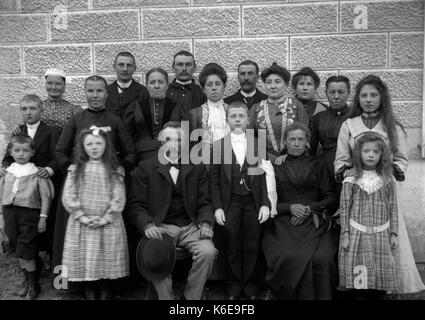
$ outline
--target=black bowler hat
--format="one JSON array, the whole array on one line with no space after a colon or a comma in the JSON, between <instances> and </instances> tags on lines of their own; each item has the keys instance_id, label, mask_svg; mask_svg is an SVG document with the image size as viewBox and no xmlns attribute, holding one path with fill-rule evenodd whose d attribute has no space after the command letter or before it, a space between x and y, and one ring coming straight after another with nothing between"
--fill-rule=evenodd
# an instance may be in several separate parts
<instances>
[{"instance_id":1,"label":"black bowler hat","mask_svg":"<svg viewBox=\"0 0 425 320\"><path fill-rule=\"evenodd\" d=\"M160 281L167 277L172 271L174 267L176 259L176 249L172 238L166 234L162 234L162 239L150 239L143 237L139 242L136 252L136 261L139 272L148 280L155 281Z\"/></svg>"}]
</instances>

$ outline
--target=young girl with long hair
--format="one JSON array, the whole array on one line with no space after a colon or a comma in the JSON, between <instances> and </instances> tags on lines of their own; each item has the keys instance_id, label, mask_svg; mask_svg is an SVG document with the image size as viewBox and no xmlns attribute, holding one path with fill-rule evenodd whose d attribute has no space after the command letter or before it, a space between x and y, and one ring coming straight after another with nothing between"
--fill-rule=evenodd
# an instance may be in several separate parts
<instances>
[{"instance_id":1,"label":"young girl with long hair","mask_svg":"<svg viewBox=\"0 0 425 320\"><path fill-rule=\"evenodd\" d=\"M64 207L70 214L67 225L62 264L64 269L61 273L66 273L68 281L79 281L84 282L86 299L92 300L96 298L96 291L100 291L100 299L110 299L110 279L115 279L127 276L129 272L129 261L127 245L127 238L121 213L124 209L125 201L124 170L119 166L113 146L106 132L102 128L92 127L94 129L83 129L77 139L75 164L69 166L62 199Z\"/></svg>"},{"instance_id":2,"label":"young girl with long hair","mask_svg":"<svg viewBox=\"0 0 425 320\"><path fill-rule=\"evenodd\" d=\"M388 146L378 133L366 133L358 139L353 155L353 171L351 176L344 179L339 211L341 219L341 239L339 251L339 269L340 287L361 290L356 292L369 297L373 294L397 291L397 282L394 252L398 247L398 220L396 188L395 182L392 176L392 162Z\"/></svg>"},{"instance_id":3,"label":"young girl with long hair","mask_svg":"<svg viewBox=\"0 0 425 320\"><path fill-rule=\"evenodd\" d=\"M406 132L400 123L395 119L392 108L389 91L385 83L377 75L368 75L357 84L352 108L350 116L342 125L338 137L336 156L334 161L335 173L337 181L342 181L353 165L352 156L356 141L363 134L367 132L374 132L382 135L385 142L389 148L393 165L392 166L392 173L397 181L404 181L408 163L407 151ZM395 255L399 293L412 293L425 290L425 286L422 281L416 266L403 216L399 211L399 227L397 232L398 236L400 249L395 251Z\"/></svg>"}]
</instances>

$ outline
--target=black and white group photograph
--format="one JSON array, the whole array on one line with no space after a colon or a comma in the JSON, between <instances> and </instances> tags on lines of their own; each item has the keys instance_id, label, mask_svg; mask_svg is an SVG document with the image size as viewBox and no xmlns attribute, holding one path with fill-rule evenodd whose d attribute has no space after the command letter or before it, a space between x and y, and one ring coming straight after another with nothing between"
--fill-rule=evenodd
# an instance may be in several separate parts
<instances>
[{"instance_id":1,"label":"black and white group photograph","mask_svg":"<svg viewBox=\"0 0 425 320\"><path fill-rule=\"evenodd\" d=\"M279 300L331 300L341 304L361 300L397 304L396 300L425 300L425 149L424 0L0 0L0 300L73 300L141 301L169 318L203 318L236 315L245 319L258 318ZM153 300L168 300L162 308Z\"/></svg>"}]
</instances>

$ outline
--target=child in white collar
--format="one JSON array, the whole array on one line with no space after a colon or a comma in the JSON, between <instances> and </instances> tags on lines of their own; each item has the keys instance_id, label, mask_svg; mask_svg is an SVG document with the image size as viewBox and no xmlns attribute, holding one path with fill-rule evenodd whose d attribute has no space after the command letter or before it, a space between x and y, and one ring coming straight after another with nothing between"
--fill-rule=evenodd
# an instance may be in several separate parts
<instances>
[{"instance_id":1,"label":"child in white collar","mask_svg":"<svg viewBox=\"0 0 425 320\"><path fill-rule=\"evenodd\" d=\"M378 133L368 132L358 139L353 156L353 175L344 179L339 211L341 219L341 238L339 252L339 270L340 288L353 289L356 297L369 299L378 298L386 292L391 293L397 292L397 281L395 259L394 255L399 245L397 236L398 228L398 218L396 190L396 185L392 173L392 162L389 149L382 136Z\"/></svg>"},{"instance_id":2,"label":"child in white collar","mask_svg":"<svg viewBox=\"0 0 425 320\"><path fill-rule=\"evenodd\" d=\"M37 233L43 233L46 229L46 221L49 211L50 206L54 193L53 185L50 179L46 178L42 178L37 175L39 170L34 163L29 162L35 151L32 139L26 135L19 135L11 138L8 149L15 162L12 163L6 170L6 174L0 178L0 223L0 227L4 224L4 230L10 241L10 246L19 260L25 276L24 284L22 290L17 294L30 300L35 299L41 291L38 281L35 259L38 254L37 241Z\"/></svg>"}]
</instances>

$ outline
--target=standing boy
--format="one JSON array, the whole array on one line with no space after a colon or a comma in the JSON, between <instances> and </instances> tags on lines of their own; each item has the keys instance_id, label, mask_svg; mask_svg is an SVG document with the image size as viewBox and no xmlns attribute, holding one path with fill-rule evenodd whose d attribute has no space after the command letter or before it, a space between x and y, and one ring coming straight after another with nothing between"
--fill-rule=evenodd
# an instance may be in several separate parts
<instances>
[{"instance_id":1,"label":"standing boy","mask_svg":"<svg viewBox=\"0 0 425 320\"><path fill-rule=\"evenodd\" d=\"M47 222L46 232L39 235L38 239L40 252L47 254L44 264L47 270L49 267L49 257L52 251L52 247L54 226L55 214L57 206L57 196L61 181L61 175L56 161L54 157L54 151L59 135L58 129L45 123L41 119L43 108L43 104L41 99L37 95L29 94L23 97L20 102L20 109L22 116L23 124L19 126L19 135L27 135L33 140L34 148L34 153L30 160L38 168L37 177L42 178L51 178L55 187L56 196L53 200ZM7 173L6 168L10 166L14 161L9 149L7 149L5 156L2 161L2 167L0 177Z\"/></svg>"},{"instance_id":2,"label":"standing boy","mask_svg":"<svg viewBox=\"0 0 425 320\"><path fill-rule=\"evenodd\" d=\"M260 250L261 230L261 224L270 217L270 202L268 198L264 171L258 168L260 157L253 161L254 155L258 155L258 141L253 135L246 133L248 122L248 108L243 102L237 101L229 105L227 111L227 121L232 132L220 140L215 142L213 146L213 160L210 175L210 185L212 200L212 204L216 221L220 225L224 227L226 242L226 254L229 267L227 281L227 289L230 300L234 300L242 294L251 299L255 299L258 293L258 285L256 281L256 268Z\"/></svg>"}]
</instances>

